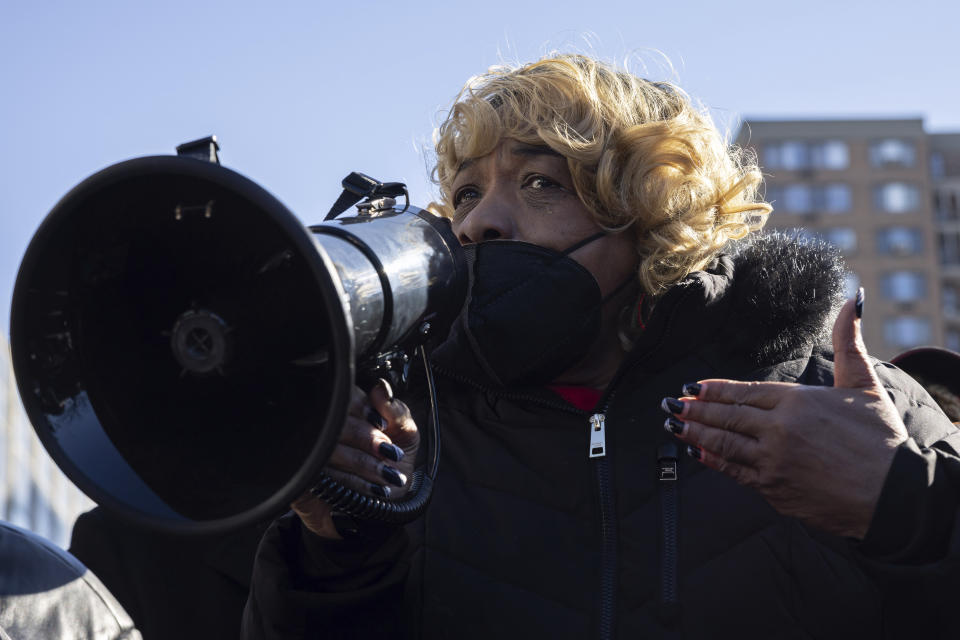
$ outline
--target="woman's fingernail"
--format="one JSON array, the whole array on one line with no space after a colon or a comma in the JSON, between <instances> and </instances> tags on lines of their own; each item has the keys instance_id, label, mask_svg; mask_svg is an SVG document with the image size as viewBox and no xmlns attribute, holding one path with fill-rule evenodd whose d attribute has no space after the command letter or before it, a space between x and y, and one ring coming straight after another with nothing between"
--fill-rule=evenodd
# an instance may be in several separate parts
<instances>
[{"instance_id":1,"label":"woman's fingernail","mask_svg":"<svg viewBox=\"0 0 960 640\"><path fill-rule=\"evenodd\" d=\"M381 475L386 481L395 486L401 487L405 485L406 481L406 477L397 470L389 466L384 465L381 470Z\"/></svg>"},{"instance_id":2,"label":"woman's fingernail","mask_svg":"<svg viewBox=\"0 0 960 640\"><path fill-rule=\"evenodd\" d=\"M388 487L376 484L370 484L370 491L375 495L384 498L388 498L392 490Z\"/></svg>"},{"instance_id":3,"label":"woman's fingernail","mask_svg":"<svg viewBox=\"0 0 960 640\"><path fill-rule=\"evenodd\" d=\"M683 431L686 426L684 422L677 419L671 416L667 418L664 424L664 428L669 432L676 435L680 435Z\"/></svg>"},{"instance_id":4,"label":"woman's fingernail","mask_svg":"<svg viewBox=\"0 0 960 640\"><path fill-rule=\"evenodd\" d=\"M386 426L386 422L384 418L376 411L372 408L368 408L366 414L366 420L372 425L381 430L384 430Z\"/></svg>"},{"instance_id":5,"label":"woman's fingernail","mask_svg":"<svg viewBox=\"0 0 960 640\"><path fill-rule=\"evenodd\" d=\"M674 398L667 397L662 400L661 407L665 412L669 413L678 414L682 412L684 408L684 403Z\"/></svg>"},{"instance_id":6,"label":"woman's fingernail","mask_svg":"<svg viewBox=\"0 0 960 640\"><path fill-rule=\"evenodd\" d=\"M401 461L405 455L402 449L391 443L383 442L379 445L378 449L381 455L390 460L397 462Z\"/></svg>"},{"instance_id":7,"label":"woman's fingernail","mask_svg":"<svg viewBox=\"0 0 960 640\"><path fill-rule=\"evenodd\" d=\"M859 287L856 296L855 309L856 317L858 318L862 318L864 299L864 287Z\"/></svg>"},{"instance_id":8,"label":"woman's fingernail","mask_svg":"<svg viewBox=\"0 0 960 640\"><path fill-rule=\"evenodd\" d=\"M391 385L386 379L380 378L378 383L382 386L388 402L392 402L394 399L393 391Z\"/></svg>"},{"instance_id":9,"label":"woman's fingernail","mask_svg":"<svg viewBox=\"0 0 960 640\"><path fill-rule=\"evenodd\" d=\"M698 397L702 389L702 385L698 383L687 383L682 386L682 395L687 396Z\"/></svg>"},{"instance_id":10,"label":"woman's fingernail","mask_svg":"<svg viewBox=\"0 0 960 640\"><path fill-rule=\"evenodd\" d=\"M687 455L697 460L700 460L702 456L702 452L701 448L692 445L688 445L686 449Z\"/></svg>"}]
</instances>

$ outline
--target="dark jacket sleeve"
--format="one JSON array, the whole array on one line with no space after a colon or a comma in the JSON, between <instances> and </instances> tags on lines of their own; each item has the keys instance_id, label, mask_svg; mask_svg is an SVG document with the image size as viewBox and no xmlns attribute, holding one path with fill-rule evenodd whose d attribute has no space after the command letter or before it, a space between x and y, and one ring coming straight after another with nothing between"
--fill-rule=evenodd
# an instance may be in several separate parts
<instances>
[{"instance_id":1,"label":"dark jacket sleeve","mask_svg":"<svg viewBox=\"0 0 960 640\"><path fill-rule=\"evenodd\" d=\"M960 458L957 453L960 437L955 434L928 447L923 447L912 438L899 446L887 477L871 526L860 547L862 553L873 560L904 568L924 566L956 556L960 557L960 541L957 521L960 516Z\"/></svg>"},{"instance_id":2,"label":"dark jacket sleeve","mask_svg":"<svg viewBox=\"0 0 960 640\"><path fill-rule=\"evenodd\" d=\"M361 535L342 541L325 540L309 532L295 515L289 514L276 521L263 537L256 558L250 595L244 612L242 637L246 640L324 638L362 638L388 635L395 637L402 621L404 586L409 568L409 539L404 528L391 526L365 527Z\"/></svg>"},{"instance_id":3,"label":"dark jacket sleeve","mask_svg":"<svg viewBox=\"0 0 960 640\"><path fill-rule=\"evenodd\" d=\"M115 536L115 526L101 508L98 507L79 516L74 525L71 538L69 552L78 558L98 576L142 629L144 625L143 605L136 581L136 575L131 575L130 568L124 562L125 544Z\"/></svg>"},{"instance_id":4,"label":"dark jacket sleeve","mask_svg":"<svg viewBox=\"0 0 960 640\"><path fill-rule=\"evenodd\" d=\"M878 370L891 396L903 416L910 438L899 446L887 475L871 525L863 541L856 545L863 566L883 590L887 602L884 626L888 637L949 637L957 595L960 591L960 442L960 433L923 390L910 379L904 383L902 372L882 369Z\"/></svg>"},{"instance_id":5,"label":"dark jacket sleeve","mask_svg":"<svg viewBox=\"0 0 960 640\"><path fill-rule=\"evenodd\" d=\"M188 537L164 534L136 527L114 517L99 507L78 518L73 530L71 549L106 585L129 613L146 640L173 638L180 640L236 640L248 594L255 552L268 523L256 523L226 534Z\"/></svg>"},{"instance_id":6,"label":"dark jacket sleeve","mask_svg":"<svg viewBox=\"0 0 960 640\"><path fill-rule=\"evenodd\" d=\"M960 510L960 433L924 390L911 378L891 365L882 363L877 366L878 375L903 418L910 438L898 448L887 475L871 525L858 549L867 557L879 563L904 567L929 565L941 561L950 561L960 550L953 548L952 537Z\"/></svg>"}]
</instances>

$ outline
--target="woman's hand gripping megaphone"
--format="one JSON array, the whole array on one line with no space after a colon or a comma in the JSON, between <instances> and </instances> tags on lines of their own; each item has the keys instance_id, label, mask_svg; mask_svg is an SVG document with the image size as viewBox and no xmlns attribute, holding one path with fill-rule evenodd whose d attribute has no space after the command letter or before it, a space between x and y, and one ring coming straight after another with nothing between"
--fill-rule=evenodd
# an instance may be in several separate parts
<instances>
[{"instance_id":1,"label":"woman's hand gripping megaphone","mask_svg":"<svg viewBox=\"0 0 960 640\"><path fill-rule=\"evenodd\" d=\"M362 494L387 499L399 499L407 493L420 442L419 432L408 407L393 395L390 384L381 378L368 394L358 387L354 387L346 421L338 443L324 469L325 473L346 487ZM290 505L308 529L321 537L338 539L342 537L334 525L331 506L308 491Z\"/></svg>"}]
</instances>

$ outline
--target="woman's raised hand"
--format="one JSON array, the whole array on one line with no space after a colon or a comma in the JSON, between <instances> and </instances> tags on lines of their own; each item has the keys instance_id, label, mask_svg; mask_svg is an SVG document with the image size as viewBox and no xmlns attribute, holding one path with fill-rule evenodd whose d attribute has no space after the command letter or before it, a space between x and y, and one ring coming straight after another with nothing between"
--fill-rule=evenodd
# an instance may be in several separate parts
<instances>
[{"instance_id":1,"label":"woman's raised hand","mask_svg":"<svg viewBox=\"0 0 960 640\"><path fill-rule=\"evenodd\" d=\"M724 473L741 484L758 490L777 511L831 533L862 539L868 529L897 446L909 438L903 422L872 367L862 340L858 304L849 299L841 310L833 327L835 377L833 388L774 382L742 382L712 379L684 385L682 398L664 398L663 408L671 414L664 427L689 445L686 451L709 467Z\"/></svg>"}]
</instances>

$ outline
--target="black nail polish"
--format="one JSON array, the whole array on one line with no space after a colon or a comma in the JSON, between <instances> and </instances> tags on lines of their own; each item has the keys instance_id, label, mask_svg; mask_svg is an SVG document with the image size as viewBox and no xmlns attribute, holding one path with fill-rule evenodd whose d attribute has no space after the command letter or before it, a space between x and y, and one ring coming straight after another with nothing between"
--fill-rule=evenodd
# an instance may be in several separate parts
<instances>
[{"instance_id":1,"label":"black nail polish","mask_svg":"<svg viewBox=\"0 0 960 640\"><path fill-rule=\"evenodd\" d=\"M697 460L700 460L702 456L702 452L700 448L692 445L688 445L686 451L689 456Z\"/></svg>"},{"instance_id":2,"label":"black nail polish","mask_svg":"<svg viewBox=\"0 0 960 640\"><path fill-rule=\"evenodd\" d=\"M670 413L678 414L682 412L684 408L684 403L674 398L667 397L662 400L661 407L665 412Z\"/></svg>"},{"instance_id":3,"label":"black nail polish","mask_svg":"<svg viewBox=\"0 0 960 640\"><path fill-rule=\"evenodd\" d=\"M391 491L389 487L384 486L375 484L370 484L370 491L375 495L379 497L386 498L390 496Z\"/></svg>"},{"instance_id":4,"label":"black nail polish","mask_svg":"<svg viewBox=\"0 0 960 640\"><path fill-rule=\"evenodd\" d=\"M405 455L403 450L391 443L384 442L379 445L378 449L381 455L390 460L397 462L401 461Z\"/></svg>"},{"instance_id":5,"label":"black nail polish","mask_svg":"<svg viewBox=\"0 0 960 640\"><path fill-rule=\"evenodd\" d=\"M855 308L856 318L862 318L864 299L864 288L859 286L856 296Z\"/></svg>"},{"instance_id":6,"label":"black nail polish","mask_svg":"<svg viewBox=\"0 0 960 640\"><path fill-rule=\"evenodd\" d=\"M386 426L386 422L382 416L372 408L368 408L366 414L366 420L371 424L382 431Z\"/></svg>"},{"instance_id":7,"label":"black nail polish","mask_svg":"<svg viewBox=\"0 0 960 640\"><path fill-rule=\"evenodd\" d=\"M664 428L669 432L678 435L682 432L685 426L685 423L671 416L667 418L664 424Z\"/></svg>"},{"instance_id":8,"label":"black nail polish","mask_svg":"<svg viewBox=\"0 0 960 640\"><path fill-rule=\"evenodd\" d=\"M394 398L392 387L388 381L382 378L380 378L378 382L382 386L388 402L393 402Z\"/></svg>"},{"instance_id":9,"label":"black nail polish","mask_svg":"<svg viewBox=\"0 0 960 640\"><path fill-rule=\"evenodd\" d=\"M682 395L687 396L697 397L701 391L702 387L699 383L687 383L682 386Z\"/></svg>"},{"instance_id":10,"label":"black nail polish","mask_svg":"<svg viewBox=\"0 0 960 640\"><path fill-rule=\"evenodd\" d=\"M389 466L384 465L381 470L381 475L386 481L395 486L401 487L405 485L406 479L399 471Z\"/></svg>"}]
</instances>

